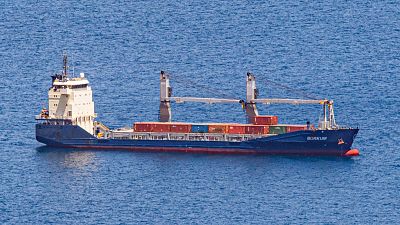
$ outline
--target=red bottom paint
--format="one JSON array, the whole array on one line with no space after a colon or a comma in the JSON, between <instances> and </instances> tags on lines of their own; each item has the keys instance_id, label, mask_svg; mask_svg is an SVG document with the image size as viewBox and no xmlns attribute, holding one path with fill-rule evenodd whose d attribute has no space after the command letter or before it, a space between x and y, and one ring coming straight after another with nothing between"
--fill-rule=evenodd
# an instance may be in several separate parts
<instances>
[{"instance_id":1,"label":"red bottom paint","mask_svg":"<svg viewBox=\"0 0 400 225\"><path fill-rule=\"evenodd\" d=\"M359 150L357 149L352 149L350 150L345 153L345 156L359 156Z\"/></svg>"},{"instance_id":2,"label":"red bottom paint","mask_svg":"<svg viewBox=\"0 0 400 225\"><path fill-rule=\"evenodd\" d=\"M332 156L358 156L359 154L358 150L354 149L347 151L344 155L338 152L337 154L330 152L309 152L301 151L303 152L281 151L283 150L275 151L268 151L262 152L253 150L239 149L230 149L226 148L222 149L210 148L193 148L189 147L185 148L175 147L147 147L125 146L104 146L82 145L75 145L71 146L56 146L59 147L69 148L90 149L118 150L124 150L148 152L169 152L192 153L219 154L233 154L242 155L246 154L283 155L309 155Z\"/></svg>"}]
</instances>

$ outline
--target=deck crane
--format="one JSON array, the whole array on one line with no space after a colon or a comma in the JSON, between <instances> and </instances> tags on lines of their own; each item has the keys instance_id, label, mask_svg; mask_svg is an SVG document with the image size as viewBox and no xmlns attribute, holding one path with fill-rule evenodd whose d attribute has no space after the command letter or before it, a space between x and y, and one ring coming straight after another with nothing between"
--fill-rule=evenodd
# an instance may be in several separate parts
<instances>
[{"instance_id":1,"label":"deck crane","mask_svg":"<svg viewBox=\"0 0 400 225\"><path fill-rule=\"evenodd\" d=\"M259 115L256 104L258 103L265 104L292 104L296 105L305 104L316 104L323 105L323 117L320 119L318 128L322 129L334 129L338 128L335 119L333 105L333 101L325 99L320 100L298 99L286 99L272 98L258 99L258 89L256 88L255 77L252 73L247 73L246 88L246 101L239 99L210 98L188 97L172 97L172 89L169 80L169 75L163 71L160 72L160 103L159 122L171 122L172 117L171 114L171 100L177 103L192 102L199 102L212 104L217 103L240 103L245 110L248 118L251 118Z\"/></svg>"},{"instance_id":2,"label":"deck crane","mask_svg":"<svg viewBox=\"0 0 400 225\"><path fill-rule=\"evenodd\" d=\"M159 121L162 122L171 122L172 117L171 114L170 98L172 95L172 89L170 86L169 77L168 73L167 75L164 71L161 71L160 76L160 98L159 117Z\"/></svg>"}]
</instances>

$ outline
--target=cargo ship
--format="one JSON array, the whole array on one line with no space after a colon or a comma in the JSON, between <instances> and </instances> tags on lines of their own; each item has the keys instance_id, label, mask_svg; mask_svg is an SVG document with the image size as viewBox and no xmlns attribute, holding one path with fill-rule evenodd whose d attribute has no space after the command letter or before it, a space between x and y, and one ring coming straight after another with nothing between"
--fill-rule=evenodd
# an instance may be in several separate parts
<instances>
[{"instance_id":1,"label":"cargo ship","mask_svg":"<svg viewBox=\"0 0 400 225\"><path fill-rule=\"evenodd\" d=\"M48 91L48 108L42 108L41 112L36 117L36 140L48 146L83 149L100 149L169 152L230 154L259 154L355 156L359 155L359 151L351 147L359 129L337 125L334 114L333 101L325 99L299 99L259 98L255 76L251 73L247 73L246 82L246 100L236 99L185 97L173 97L170 82L170 76L162 70L160 74L160 95L159 122L134 122L132 127L111 129L97 120L91 87L84 73L80 73L77 77L69 75L68 58L64 55L62 72L52 76L51 86ZM247 124L232 123L199 123L173 122L171 114L171 103L190 102L236 104L240 104L246 115ZM322 115L316 127L308 122L299 125L279 124L278 116L258 114L257 104L316 104L322 106Z\"/></svg>"}]
</instances>

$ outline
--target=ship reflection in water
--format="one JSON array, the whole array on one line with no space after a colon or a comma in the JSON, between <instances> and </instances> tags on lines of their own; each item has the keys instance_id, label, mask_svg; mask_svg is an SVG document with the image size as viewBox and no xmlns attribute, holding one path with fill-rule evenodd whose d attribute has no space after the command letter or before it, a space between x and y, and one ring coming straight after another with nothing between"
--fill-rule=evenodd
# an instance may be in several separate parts
<instances>
[{"instance_id":1,"label":"ship reflection in water","mask_svg":"<svg viewBox=\"0 0 400 225\"><path fill-rule=\"evenodd\" d=\"M37 148L38 155L43 159L45 159L50 164L59 167L59 169L72 169L81 175L89 175L89 177L92 172L96 172L98 168L98 160L96 156L95 152L87 151L75 151L70 149L60 148L54 148L43 146Z\"/></svg>"}]
</instances>

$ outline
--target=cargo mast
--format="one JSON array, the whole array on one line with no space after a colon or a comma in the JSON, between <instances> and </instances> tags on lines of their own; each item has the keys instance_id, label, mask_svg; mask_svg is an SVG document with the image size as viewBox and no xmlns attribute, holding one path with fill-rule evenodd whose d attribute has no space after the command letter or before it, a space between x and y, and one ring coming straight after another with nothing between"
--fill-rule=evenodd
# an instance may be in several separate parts
<instances>
[{"instance_id":1,"label":"cargo mast","mask_svg":"<svg viewBox=\"0 0 400 225\"><path fill-rule=\"evenodd\" d=\"M172 93L172 88L171 90L169 79L169 75L167 74L163 71L161 71L160 76L160 98L159 117L159 121L162 122L171 122L172 117L171 114L170 98Z\"/></svg>"},{"instance_id":2,"label":"cargo mast","mask_svg":"<svg viewBox=\"0 0 400 225\"><path fill-rule=\"evenodd\" d=\"M68 73L68 59L67 54L64 54L63 59L63 73L62 77L63 75L63 81L65 78L66 80L68 76L67 71Z\"/></svg>"},{"instance_id":3,"label":"cargo mast","mask_svg":"<svg viewBox=\"0 0 400 225\"><path fill-rule=\"evenodd\" d=\"M246 101L245 108L247 116L248 122L252 118L259 115L256 104L254 100L257 98L258 94L258 89L256 88L255 77L252 73L248 72L247 74L246 87Z\"/></svg>"}]
</instances>

